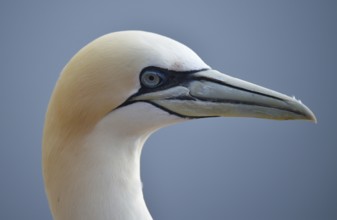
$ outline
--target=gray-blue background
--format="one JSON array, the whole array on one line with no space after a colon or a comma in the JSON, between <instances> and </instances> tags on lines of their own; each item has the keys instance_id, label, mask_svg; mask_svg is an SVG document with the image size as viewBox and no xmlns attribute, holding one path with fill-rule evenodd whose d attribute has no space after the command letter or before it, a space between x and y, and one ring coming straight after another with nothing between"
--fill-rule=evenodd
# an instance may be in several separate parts
<instances>
[{"instance_id":1,"label":"gray-blue background","mask_svg":"<svg viewBox=\"0 0 337 220\"><path fill-rule=\"evenodd\" d=\"M316 113L318 124L300 121L281 122L253 119L221 118L198 120L165 128L154 134L145 145L142 160L142 173L146 200L153 217L159 220L250 219L267 220L286 219L307 220L314 219L337 220L337 106L336 90L337 58L337 2L325 0L253 1L161 1L16 1L0 2L0 104L1 123L0 128L0 219L46 220L51 218L44 193L41 172L41 136L45 112L49 98L60 71L67 62L82 46L103 34L119 30L140 29L167 35L190 46L212 67L240 78L292 95L296 95Z\"/></svg>"}]
</instances>

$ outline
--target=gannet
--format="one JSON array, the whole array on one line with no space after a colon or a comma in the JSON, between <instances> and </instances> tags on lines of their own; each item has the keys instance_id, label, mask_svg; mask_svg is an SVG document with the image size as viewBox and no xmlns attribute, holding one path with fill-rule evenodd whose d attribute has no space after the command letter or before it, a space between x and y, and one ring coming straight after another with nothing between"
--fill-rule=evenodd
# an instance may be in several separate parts
<instances>
[{"instance_id":1,"label":"gannet","mask_svg":"<svg viewBox=\"0 0 337 220\"><path fill-rule=\"evenodd\" d=\"M88 44L75 55L64 68L53 91L46 115L43 139L42 159L45 188L54 220L148 220L152 219L144 201L140 173L140 158L143 145L150 134L162 127L172 124L198 118L215 117L250 117L283 120L291 120L298 119L315 121L315 115L303 104L294 98L230 76L215 70L203 62L196 53L186 46L167 37L152 33L140 31L122 31L105 35Z\"/></svg>"}]
</instances>

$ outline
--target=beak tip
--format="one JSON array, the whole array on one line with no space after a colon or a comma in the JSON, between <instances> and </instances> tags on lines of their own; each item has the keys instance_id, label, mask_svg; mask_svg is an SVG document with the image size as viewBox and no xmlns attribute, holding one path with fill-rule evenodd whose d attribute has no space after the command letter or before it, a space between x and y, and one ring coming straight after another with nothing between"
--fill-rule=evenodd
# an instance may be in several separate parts
<instances>
[{"instance_id":1,"label":"beak tip","mask_svg":"<svg viewBox=\"0 0 337 220\"><path fill-rule=\"evenodd\" d=\"M302 119L310 121L316 124L317 124L317 119L314 113L305 105L301 103L300 104L302 105L304 118Z\"/></svg>"},{"instance_id":2,"label":"beak tip","mask_svg":"<svg viewBox=\"0 0 337 220\"><path fill-rule=\"evenodd\" d=\"M287 103L293 103L291 104L300 114L301 112L302 117L298 118L299 119L310 121L316 124L317 124L317 119L315 115L306 105L301 102L301 100L295 98L294 94L291 98L289 96L289 102Z\"/></svg>"},{"instance_id":3,"label":"beak tip","mask_svg":"<svg viewBox=\"0 0 337 220\"><path fill-rule=\"evenodd\" d=\"M316 124L317 124L317 119L313 112L310 111L310 113L312 114L308 115L308 120Z\"/></svg>"}]
</instances>

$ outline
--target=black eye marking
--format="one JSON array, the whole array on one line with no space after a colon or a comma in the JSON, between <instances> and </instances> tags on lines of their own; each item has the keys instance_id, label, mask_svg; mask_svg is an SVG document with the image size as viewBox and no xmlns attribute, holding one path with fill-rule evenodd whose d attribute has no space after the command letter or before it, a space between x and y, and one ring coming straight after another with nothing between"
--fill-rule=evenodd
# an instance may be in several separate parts
<instances>
[{"instance_id":1,"label":"black eye marking","mask_svg":"<svg viewBox=\"0 0 337 220\"><path fill-rule=\"evenodd\" d=\"M194 79L193 74L202 71L208 70L208 68L201 69L197 70L185 71L176 71L162 68L153 66L150 66L143 69L140 74L139 79L141 86L139 90L128 98L126 101L116 108L117 109L128 105L133 103L142 101L142 100L136 100L138 101L131 100L135 97L143 94L150 93L171 88L179 85L183 86L187 85L190 81ZM143 101L144 102L153 103L150 101Z\"/></svg>"}]
</instances>

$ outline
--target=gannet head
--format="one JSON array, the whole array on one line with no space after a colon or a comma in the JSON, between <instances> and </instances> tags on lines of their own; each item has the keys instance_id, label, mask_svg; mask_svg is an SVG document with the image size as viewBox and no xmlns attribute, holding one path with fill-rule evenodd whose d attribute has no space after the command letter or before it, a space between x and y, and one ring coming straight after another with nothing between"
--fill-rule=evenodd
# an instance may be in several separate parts
<instances>
[{"instance_id":1,"label":"gannet head","mask_svg":"<svg viewBox=\"0 0 337 220\"><path fill-rule=\"evenodd\" d=\"M133 113L138 115L132 118L134 124L143 121L151 121L148 126L154 129L178 121L193 118L214 117L218 116L231 117L252 117L283 120L300 119L316 121L315 116L306 106L296 99L282 94L227 75L212 69L200 59L198 55L186 46L169 38L157 34L139 31L124 31L106 35L95 40L79 51L64 68L54 92L48 114L52 111L53 117L57 123L70 129L71 125L77 125L77 130L90 128L103 118L114 112L133 109ZM149 115L145 120L142 115Z\"/></svg>"},{"instance_id":2,"label":"gannet head","mask_svg":"<svg viewBox=\"0 0 337 220\"><path fill-rule=\"evenodd\" d=\"M149 134L159 128L169 124L195 118L223 116L253 117L283 120L294 119L315 120L315 116L306 106L296 99L232 77L212 69L201 60L191 49L171 39L156 34L138 31L126 31L106 35L90 43L78 52L65 67L55 87L48 109L46 117L43 142L43 169L47 195L55 219L87 219L121 219L120 216L130 216L122 219L151 219L144 203L140 185L139 164L141 147Z\"/></svg>"}]
</instances>

